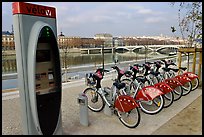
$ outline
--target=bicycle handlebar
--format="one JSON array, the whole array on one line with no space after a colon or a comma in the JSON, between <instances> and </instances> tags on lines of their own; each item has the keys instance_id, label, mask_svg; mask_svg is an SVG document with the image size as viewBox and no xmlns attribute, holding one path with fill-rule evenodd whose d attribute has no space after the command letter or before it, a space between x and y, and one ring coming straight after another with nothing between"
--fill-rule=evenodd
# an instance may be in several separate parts
<instances>
[{"instance_id":1,"label":"bicycle handlebar","mask_svg":"<svg viewBox=\"0 0 204 137\"><path fill-rule=\"evenodd\" d=\"M174 60L169 60L167 61L163 59L160 60L163 62L164 62L166 67L169 67L167 66L171 65L178 66L172 61Z\"/></svg>"},{"instance_id":2,"label":"bicycle handlebar","mask_svg":"<svg viewBox=\"0 0 204 137\"><path fill-rule=\"evenodd\" d=\"M96 71L96 72L100 71L101 73L104 72L109 72L111 71L106 69L100 68L99 67Z\"/></svg>"}]
</instances>

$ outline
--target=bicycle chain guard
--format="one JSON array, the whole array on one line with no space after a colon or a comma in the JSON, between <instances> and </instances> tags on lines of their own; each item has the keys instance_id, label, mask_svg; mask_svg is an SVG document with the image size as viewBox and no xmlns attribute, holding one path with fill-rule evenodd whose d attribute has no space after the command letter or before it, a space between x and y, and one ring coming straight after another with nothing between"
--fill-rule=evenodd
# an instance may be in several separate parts
<instances>
[{"instance_id":1,"label":"bicycle chain guard","mask_svg":"<svg viewBox=\"0 0 204 137\"><path fill-rule=\"evenodd\" d=\"M179 82L183 85L191 81L192 80L187 77L188 76L183 75L179 75L174 77L178 80L179 80Z\"/></svg>"},{"instance_id":2,"label":"bicycle chain guard","mask_svg":"<svg viewBox=\"0 0 204 137\"><path fill-rule=\"evenodd\" d=\"M139 105L135 102L134 98L130 97L132 96L125 95L121 95L119 96L118 96L114 104L115 108L117 108L119 111L124 112L128 112L133 109L137 107L139 107Z\"/></svg>"},{"instance_id":3,"label":"bicycle chain guard","mask_svg":"<svg viewBox=\"0 0 204 137\"><path fill-rule=\"evenodd\" d=\"M192 80L199 77L198 76L198 75L195 74L191 72L186 72L182 74L180 74L186 76L190 79Z\"/></svg>"},{"instance_id":4,"label":"bicycle chain guard","mask_svg":"<svg viewBox=\"0 0 204 137\"><path fill-rule=\"evenodd\" d=\"M136 96L136 100L142 100L147 101L152 100L158 96L164 94L160 89L156 88L153 86L147 86L138 91L137 95Z\"/></svg>"},{"instance_id":5,"label":"bicycle chain guard","mask_svg":"<svg viewBox=\"0 0 204 137\"><path fill-rule=\"evenodd\" d=\"M155 84L154 83L154 87L159 89L165 94L170 92L174 90L166 83L164 82L160 82Z\"/></svg>"},{"instance_id":6,"label":"bicycle chain guard","mask_svg":"<svg viewBox=\"0 0 204 137\"><path fill-rule=\"evenodd\" d=\"M164 82L168 84L172 89L174 89L179 86L183 86L182 85L176 78L167 78L169 79L165 79Z\"/></svg>"}]
</instances>

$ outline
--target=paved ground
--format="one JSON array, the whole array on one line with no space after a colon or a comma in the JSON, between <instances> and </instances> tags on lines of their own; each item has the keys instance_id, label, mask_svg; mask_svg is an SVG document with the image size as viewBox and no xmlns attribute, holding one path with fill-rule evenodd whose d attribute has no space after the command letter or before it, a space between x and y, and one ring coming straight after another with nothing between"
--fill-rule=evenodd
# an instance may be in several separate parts
<instances>
[{"instance_id":1,"label":"paved ground","mask_svg":"<svg viewBox=\"0 0 204 137\"><path fill-rule=\"evenodd\" d=\"M158 129L151 134L154 135L192 135L201 135L202 133L202 95L200 96L188 106L182 110L182 111L172 118Z\"/></svg>"},{"instance_id":2,"label":"paved ground","mask_svg":"<svg viewBox=\"0 0 204 137\"><path fill-rule=\"evenodd\" d=\"M141 112L141 121L138 127L131 129L124 126L115 115L109 116L102 112L96 113L88 111L89 117L89 126L84 126L80 124L79 119L79 105L77 101L78 94L82 92L85 87L83 81L75 82L71 84L67 84L63 85L62 106L62 118L63 134L68 135L78 135L76 134L85 135L91 135L89 134L98 135L123 135L156 135L169 134L178 135L176 134L201 135L202 133L202 89L198 89L194 91L188 95L183 97L179 100L173 103L170 107L163 110L156 115L148 115ZM13 92L12 95L2 95L2 135L23 135L22 130L20 110L20 105L18 92ZM110 86L110 80L104 80L102 83L103 85Z\"/></svg>"}]
</instances>

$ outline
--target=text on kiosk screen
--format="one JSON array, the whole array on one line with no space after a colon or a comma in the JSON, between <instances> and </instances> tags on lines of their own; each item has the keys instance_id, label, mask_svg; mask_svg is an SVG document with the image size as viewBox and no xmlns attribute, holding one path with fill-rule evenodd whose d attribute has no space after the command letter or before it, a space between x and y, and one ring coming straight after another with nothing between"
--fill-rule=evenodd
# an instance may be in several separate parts
<instances>
[{"instance_id":1,"label":"text on kiosk screen","mask_svg":"<svg viewBox=\"0 0 204 137\"><path fill-rule=\"evenodd\" d=\"M46 62L51 60L50 55L50 50L37 50L36 57L36 61L39 62Z\"/></svg>"}]
</instances>

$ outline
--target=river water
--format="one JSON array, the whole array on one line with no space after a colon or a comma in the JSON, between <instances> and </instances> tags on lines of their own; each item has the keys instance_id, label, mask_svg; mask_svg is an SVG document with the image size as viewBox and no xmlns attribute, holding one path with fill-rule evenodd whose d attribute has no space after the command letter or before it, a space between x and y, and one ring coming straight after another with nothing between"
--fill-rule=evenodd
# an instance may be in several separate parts
<instances>
[{"instance_id":1,"label":"river water","mask_svg":"<svg viewBox=\"0 0 204 137\"><path fill-rule=\"evenodd\" d=\"M69 72L67 73L67 77L72 78L84 78L86 73L92 72L94 71L89 69L88 70L89 66L94 66L96 67L101 66L102 68L103 64L103 55L101 54L87 54L73 53L69 53L67 56L67 67L70 68L74 68L72 67L78 68L87 66L87 69L82 71ZM167 52L167 54L161 54L157 52L148 52L145 54L138 53L132 52L118 53L114 52L116 53L105 53L104 56L104 64L109 64L114 62L114 60L118 60L120 64L122 62L133 61L137 62L138 61L141 63L142 60L144 63L145 58L148 59L158 57L167 57L169 56ZM2 58L2 74L6 74L17 73L16 58L15 56L8 56ZM17 82L17 79L10 79L6 80L2 80L2 89L18 88ZM61 65L63 69L65 67L64 63L65 59L65 57L61 57ZM107 68L105 69L110 69L110 66Z\"/></svg>"}]
</instances>

